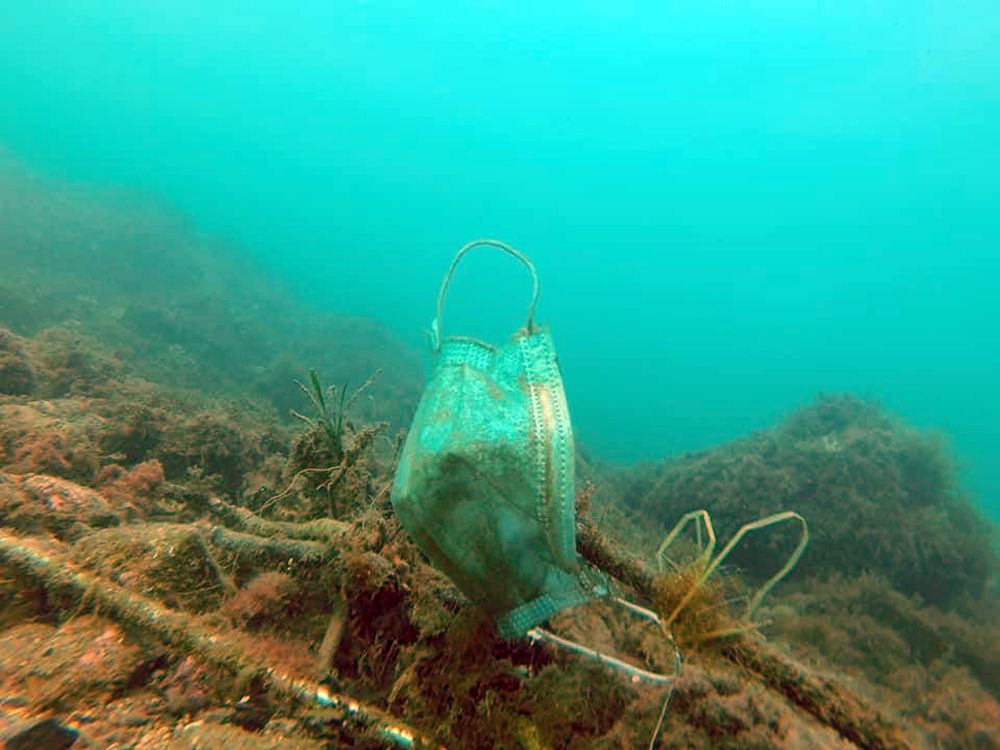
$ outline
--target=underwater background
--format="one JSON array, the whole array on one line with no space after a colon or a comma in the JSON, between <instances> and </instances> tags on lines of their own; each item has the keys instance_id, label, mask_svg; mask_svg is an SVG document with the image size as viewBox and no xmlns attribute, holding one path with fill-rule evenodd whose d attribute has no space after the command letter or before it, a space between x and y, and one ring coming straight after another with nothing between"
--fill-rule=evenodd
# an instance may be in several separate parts
<instances>
[{"instance_id":1,"label":"underwater background","mask_svg":"<svg viewBox=\"0 0 1000 750\"><path fill-rule=\"evenodd\" d=\"M471 238L494 235L526 251L537 264L543 285L540 318L553 326L576 426L584 445L603 458L627 462L706 447L768 425L818 393L847 391L878 399L919 426L936 428L953 440L967 486L994 517L1000 516L1000 294L1000 211L997 206L1000 131L1000 11L990 2L586 2L504 3L314 2L5 2L0 12L0 145L11 158L56 178L143 193L234 248L230 263L260 265L295 298L318 308L372 318L421 351L440 277L455 248ZM445 330L502 338L521 323L528 285L519 268L484 252L461 270L446 311Z\"/></svg>"},{"instance_id":2,"label":"underwater background","mask_svg":"<svg viewBox=\"0 0 1000 750\"><path fill-rule=\"evenodd\" d=\"M1000 749L1000 209L1000 11L985 2L640 2L408 4L400 2L41 0L0 4L0 747L305 749L446 747L479 750L839 748ZM575 452L538 462L539 438L560 446L563 432L537 419L521 444L477 441L470 458L450 439L439 468L414 470L407 436L431 366L428 336L440 283L458 247L481 236L508 241L536 262L543 292L535 320L551 325L575 428ZM478 249L457 269L444 309L443 332L503 341L523 325L532 286L523 268L501 252ZM601 577L636 609L602 596L551 614L547 635L502 627L517 600L568 602L551 582L574 580L590 595ZM405 499L410 482L431 487L422 531ZM538 574L556 543L560 561Z\"/></svg>"}]
</instances>

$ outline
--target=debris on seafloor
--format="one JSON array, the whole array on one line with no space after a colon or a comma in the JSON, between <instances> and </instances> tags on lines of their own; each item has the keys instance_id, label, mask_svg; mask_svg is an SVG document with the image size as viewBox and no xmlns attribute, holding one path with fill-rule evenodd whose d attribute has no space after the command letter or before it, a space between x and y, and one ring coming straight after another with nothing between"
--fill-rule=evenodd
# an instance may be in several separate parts
<instances>
[{"instance_id":1,"label":"debris on seafloor","mask_svg":"<svg viewBox=\"0 0 1000 750\"><path fill-rule=\"evenodd\" d=\"M175 550L180 561L201 568L202 585L221 594L227 589L214 579L213 567L194 551L201 546L184 547L184 539L201 539L197 525L136 524L119 528L123 533L134 528L134 543L148 546L151 529L156 529L156 538L171 540L171 533L180 536L147 555L136 554L131 578L127 565L106 572L106 579L88 571L88 557L74 554L77 546L111 530L96 531L82 537L71 547L54 539L47 541L0 532L0 561L24 580L42 584L49 606L65 612L84 607L113 622L93 643L109 638L119 643L127 632L145 648L167 648L177 659L195 659L202 669L214 670L231 683L229 690L215 696L266 693L292 717L304 711L294 726L313 735L321 727L320 736L334 724L339 735L360 743L363 737L398 745L433 745L435 741L380 708L314 681L283 659L270 662L258 658L260 641L213 618L183 611L196 608L194 601L178 598L174 609L112 581L116 578L145 589L173 580L180 594L190 583L190 573L178 576L170 561ZM862 703L824 682L811 682L807 673L776 652L765 649L758 639L729 645L721 653L736 664L751 664L784 695L811 694L809 711L822 720L828 713L837 719L833 726L839 733L866 739L866 744L891 746L892 728L867 715ZM586 668L569 664L545 668L551 657L526 644L508 646L507 661L540 666L539 677L525 680L527 692L539 691L540 708L560 713L551 690L557 689L562 703L573 688L581 691L576 707L588 691L573 675L586 673ZM591 525L584 523L580 549L586 554L617 569L630 569L638 594L653 599L658 577L621 553ZM457 655L465 661L466 679L475 679L473 664L496 677L505 672L512 681L515 674L503 668L503 654L490 654L505 644L477 623L463 635ZM139 667L133 663L116 670L116 662L104 653L65 656L70 664L99 664L107 673L86 672L94 688L109 691ZM326 576L341 565L337 547L329 546L329 560L317 558L310 547L297 554L288 546L284 563L308 580L311 572ZM241 519L240 525L269 528L269 522L215 498L207 503L221 516ZM25 674L37 677L40 666L23 663L23 649L17 649L17 663L5 672L10 676L6 691L27 684ZM435 682L422 686L403 672L403 683L393 685L394 701L406 706ZM262 560L277 560L269 548L273 542L247 533L242 543ZM39 705L51 707L89 689L86 683L61 696L45 695ZM83 625L79 616L61 627L44 626L56 635L71 638L74 629ZM328 536L332 527L326 523L305 522L297 533L305 536L309 528L318 529L317 538ZM498 741L508 732L523 736L528 725L521 721L502 727L494 739ZM467 618L460 615L449 629L451 641L472 624ZM633 691L604 677L599 681L610 694ZM559 724L545 727L540 716L528 734L543 736ZM586 731L614 728L613 714ZM169 716L178 699L164 700L163 712ZM25 626L19 626L4 633L9 643ZM439 603L445 610L455 605L454 594ZM325 544L285 538L285 544ZM188 706L203 712L210 699ZM620 696L615 702L620 712L629 700ZM418 668L433 668L433 662L416 661ZM682 682L678 687L683 697L691 687ZM370 627L372 623L355 623L355 631ZM370 590L354 599L363 601L373 595ZM391 566L381 582L397 574ZM824 701L836 702L834 708L823 708ZM66 675L60 675L60 682L72 686ZM264 712L277 712L277 705ZM516 649L524 651L517 659Z\"/></svg>"},{"instance_id":2,"label":"debris on seafloor","mask_svg":"<svg viewBox=\"0 0 1000 750\"><path fill-rule=\"evenodd\" d=\"M100 370L87 366L87 391L58 403L33 400L48 387L46 365L31 361L35 392L0 399L0 736L9 748L37 741L106 748L278 747L647 748L665 704L663 687L631 683L601 666L527 639L502 640L487 614L471 605L408 538L389 506L386 489L400 445L345 417L341 426L342 455L335 462L319 421L297 435L195 399L174 399L137 380L104 389ZM589 563L607 572L625 594L667 617L686 663L672 690L656 747L1000 747L994 641L988 602L942 614L871 573L861 578L801 577L805 566L747 620L748 592L776 573L795 541L780 555L763 543L769 565L759 575L732 552L744 573L699 563L707 546L675 538L667 551L673 564L658 570L654 549L619 525L621 477L593 473L578 502L576 549ZM651 629L597 600L549 623L551 631L653 668L669 667L673 647ZM315 481L303 468L341 466L343 479ZM725 509L705 504L728 536L736 529ZM226 453L198 451L210 433L225 438ZM833 556L825 530L810 517L813 536ZM36 433L46 435L44 451L20 452ZM878 635L879 673L865 634ZM708 480L715 467L710 456L697 459ZM19 344L29 358L35 342ZM60 383L71 376L60 364Z\"/></svg>"}]
</instances>

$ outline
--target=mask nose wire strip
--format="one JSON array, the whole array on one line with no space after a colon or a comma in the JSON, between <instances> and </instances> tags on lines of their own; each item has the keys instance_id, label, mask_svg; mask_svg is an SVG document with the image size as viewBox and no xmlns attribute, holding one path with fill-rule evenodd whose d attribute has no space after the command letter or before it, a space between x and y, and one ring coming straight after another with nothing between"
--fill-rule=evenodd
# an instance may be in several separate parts
<instances>
[{"instance_id":1,"label":"mask nose wire strip","mask_svg":"<svg viewBox=\"0 0 1000 750\"><path fill-rule=\"evenodd\" d=\"M526 328L528 332L534 331L534 314L540 291L540 286L535 267L529 259L521 252L501 241L492 239L477 239L461 247L453 259L442 281L436 305L436 310L431 333L433 350L437 351L441 344L441 321L445 297L453 275L460 261L466 253L478 246L488 246L500 249L518 260L526 266L532 277L532 295L527 314Z\"/></svg>"}]
</instances>

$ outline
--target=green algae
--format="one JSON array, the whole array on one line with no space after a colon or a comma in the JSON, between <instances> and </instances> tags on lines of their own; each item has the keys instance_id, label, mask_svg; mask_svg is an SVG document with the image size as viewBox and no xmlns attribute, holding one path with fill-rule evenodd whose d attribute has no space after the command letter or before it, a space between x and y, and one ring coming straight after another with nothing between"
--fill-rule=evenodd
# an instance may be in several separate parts
<instances>
[{"instance_id":1,"label":"green algae","mask_svg":"<svg viewBox=\"0 0 1000 750\"><path fill-rule=\"evenodd\" d=\"M705 507L717 521L719 535L727 535L759 515L795 510L807 518L814 532L812 543L800 566L801 575L879 573L905 594L918 594L931 603L952 605L982 596L996 568L993 527L959 489L955 467L940 437L913 429L875 404L849 396L825 397L795 413L777 427L710 450L678 457L623 481L621 504L667 527L691 507ZM731 560L752 580L762 581L772 573L768 566L793 543L777 534L748 540L744 548L735 552Z\"/></svg>"}]
</instances>

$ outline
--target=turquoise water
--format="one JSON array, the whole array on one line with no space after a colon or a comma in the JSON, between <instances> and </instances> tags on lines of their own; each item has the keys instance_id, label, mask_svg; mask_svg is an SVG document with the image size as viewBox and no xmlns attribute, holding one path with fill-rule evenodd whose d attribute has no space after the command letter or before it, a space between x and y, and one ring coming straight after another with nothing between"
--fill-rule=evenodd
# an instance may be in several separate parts
<instances>
[{"instance_id":1,"label":"turquoise water","mask_svg":"<svg viewBox=\"0 0 1000 750\"><path fill-rule=\"evenodd\" d=\"M535 259L544 285L540 317L553 325L578 430L595 454L627 461L706 446L766 425L819 392L848 390L879 398L917 424L944 430L966 466L966 484L1000 517L1000 208L1000 9L992 2L594 2L505 3L96 1L40 2L0 8L0 147L53 175L138 188L181 208L201 228L231 240L317 305L375 317L416 344L429 323L437 285L454 249L470 238L493 235L514 243ZM528 289L520 270L484 254L458 276L445 323L448 330L498 336L519 325Z\"/></svg>"}]
</instances>

